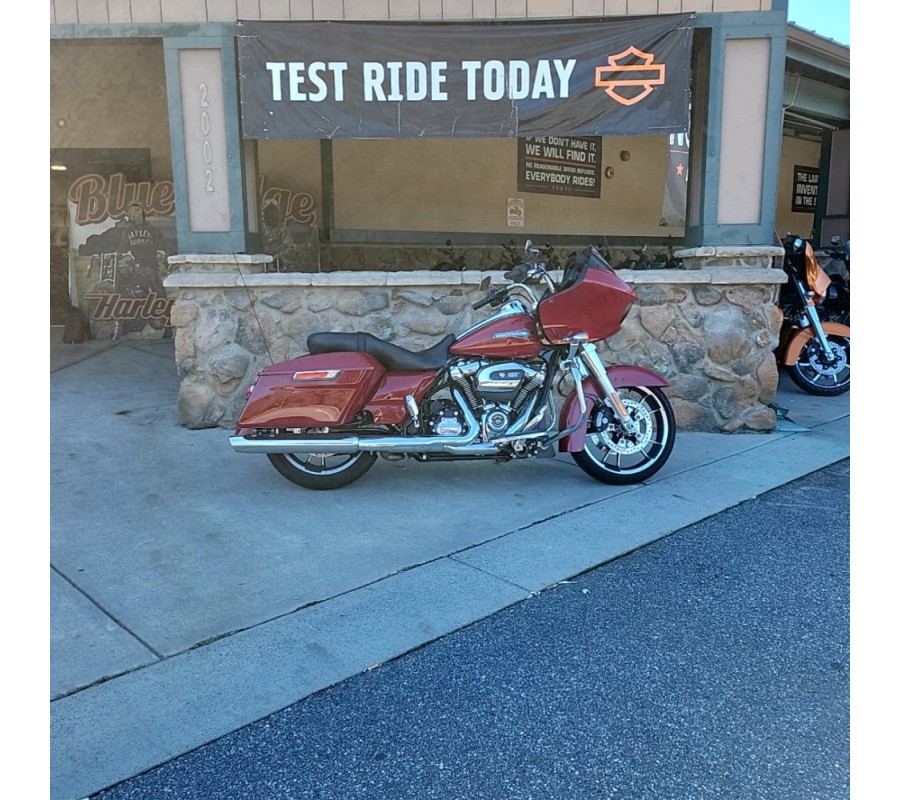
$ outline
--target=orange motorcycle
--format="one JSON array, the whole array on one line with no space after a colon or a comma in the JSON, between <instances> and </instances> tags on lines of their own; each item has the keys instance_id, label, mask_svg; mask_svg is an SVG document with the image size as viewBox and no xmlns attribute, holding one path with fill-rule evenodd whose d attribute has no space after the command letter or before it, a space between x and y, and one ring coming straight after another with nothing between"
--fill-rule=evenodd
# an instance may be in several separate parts
<instances>
[{"instance_id":1,"label":"orange motorcycle","mask_svg":"<svg viewBox=\"0 0 900 800\"><path fill-rule=\"evenodd\" d=\"M850 326L825 320L821 313L836 292L836 288L817 260L810 242L789 233L782 243L785 251L783 267L789 282L782 287L779 303L784 315L776 355L778 362L797 386L811 394L825 396L836 396L850 389Z\"/></svg>"}]
</instances>

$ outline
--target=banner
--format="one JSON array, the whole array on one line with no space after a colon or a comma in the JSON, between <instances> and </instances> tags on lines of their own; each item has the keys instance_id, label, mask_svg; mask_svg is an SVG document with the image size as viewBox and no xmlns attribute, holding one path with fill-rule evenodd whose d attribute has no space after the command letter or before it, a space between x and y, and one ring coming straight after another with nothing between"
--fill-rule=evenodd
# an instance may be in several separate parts
<instances>
[{"instance_id":1,"label":"banner","mask_svg":"<svg viewBox=\"0 0 900 800\"><path fill-rule=\"evenodd\" d=\"M667 171L664 189L663 206L659 226L683 227L686 219L688 170L690 152L689 147L689 137L687 132L669 135L667 162Z\"/></svg>"},{"instance_id":2,"label":"banner","mask_svg":"<svg viewBox=\"0 0 900 800\"><path fill-rule=\"evenodd\" d=\"M472 23L238 22L237 31L240 79L242 134L247 139L481 137L634 135L675 133L688 128L693 14L546 23L520 22Z\"/></svg>"}]
</instances>

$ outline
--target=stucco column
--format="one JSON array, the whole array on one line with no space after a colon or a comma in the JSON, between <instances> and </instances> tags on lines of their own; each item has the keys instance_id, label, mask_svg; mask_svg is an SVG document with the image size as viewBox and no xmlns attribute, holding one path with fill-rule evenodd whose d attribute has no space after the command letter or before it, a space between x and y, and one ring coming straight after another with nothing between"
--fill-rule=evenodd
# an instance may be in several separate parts
<instances>
[{"instance_id":1,"label":"stucco column","mask_svg":"<svg viewBox=\"0 0 900 800\"><path fill-rule=\"evenodd\" d=\"M164 43L175 199L178 247L181 252L246 253L257 229L255 185L255 150L241 142L239 131L239 103L233 35L210 36L166 38Z\"/></svg>"},{"instance_id":2,"label":"stucco column","mask_svg":"<svg viewBox=\"0 0 900 800\"><path fill-rule=\"evenodd\" d=\"M765 246L774 244L778 175L781 148L782 102L786 41L786 9L776 9L767 13L702 14L695 39L693 71L691 180L685 234L686 247Z\"/></svg>"}]
</instances>

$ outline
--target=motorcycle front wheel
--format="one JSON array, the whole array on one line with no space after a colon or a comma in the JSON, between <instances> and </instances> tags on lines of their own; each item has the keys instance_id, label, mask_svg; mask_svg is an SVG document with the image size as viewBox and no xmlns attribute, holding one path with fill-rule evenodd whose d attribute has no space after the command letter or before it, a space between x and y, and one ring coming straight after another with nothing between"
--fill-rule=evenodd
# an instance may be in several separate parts
<instances>
[{"instance_id":1,"label":"motorcycle front wheel","mask_svg":"<svg viewBox=\"0 0 900 800\"><path fill-rule=\"evenodd\" d=\"M653 387L630 387L619 390L620 396L637 428L633 434L625 431L615 415L605 404L596 404L589 421L585 446L582 451L572 453L572 457L581 469L597 480L608 484L623 485L638 483L654 475L668 460L674 444L676 432L674 413L666 396L660 389Z\"/></svg>"},{"instance_id":2,"label":"motorcycle front wheel","mask_svg":"<svg viewBox=\"0 0 900 800\"><path fill-rule=\"evenodd\" d=\"M788 373L793 382L800 388L810 394L824 396L835 396L848 391L850 387L850 338L831 334L827 338L834 358L829 362L816 338L810 338L800 351L796 363L789 368Z\"/></svg>"},{"instance_id":3,"label":"motorcycle front wheel","mask_svg":"<svg viewBox=\"0 0 900 800\"><path fill-rule=\"evenodd\" d=\"M376 454L363 452L338 454L328 453L309 453L268 454L268 458L278 472L292 482L305 488L317 490L330 490L344 487L357 480L369 470L377 459Z\"/></svg>"}]
</instances>

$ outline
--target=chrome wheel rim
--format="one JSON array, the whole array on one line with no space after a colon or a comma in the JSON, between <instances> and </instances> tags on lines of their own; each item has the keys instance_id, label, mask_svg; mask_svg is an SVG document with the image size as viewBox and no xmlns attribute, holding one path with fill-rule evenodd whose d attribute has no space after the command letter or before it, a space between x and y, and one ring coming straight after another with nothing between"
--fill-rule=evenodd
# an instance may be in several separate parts
<instances>
[{"instance_id":1,"label":"chrome wheel rim","mask_svg":"<svg viewBox=\"0 0 900 800\"><path fill-rule=\"evenodd\" d=\"M849 380L849 357L846 339L828 340L834 357L831 362L826 361L821 348L818 344L807 346L797 362L797 367L811 384L824 387L841 385Z\"/></svg>"},{"instance_id":2,"label":"chrome wheel rim","mask_svg":"<svg viewBox=\"0 0 900 800\"><path fill-rule=\"evenodd\" d=\"M302 454L290 453L285 455L286 461L298 470L315 475L331 475L340 473L352 466L359 457L359 453L346 454L330 453L306 453Z\"/></svg>"}]
</instances>

